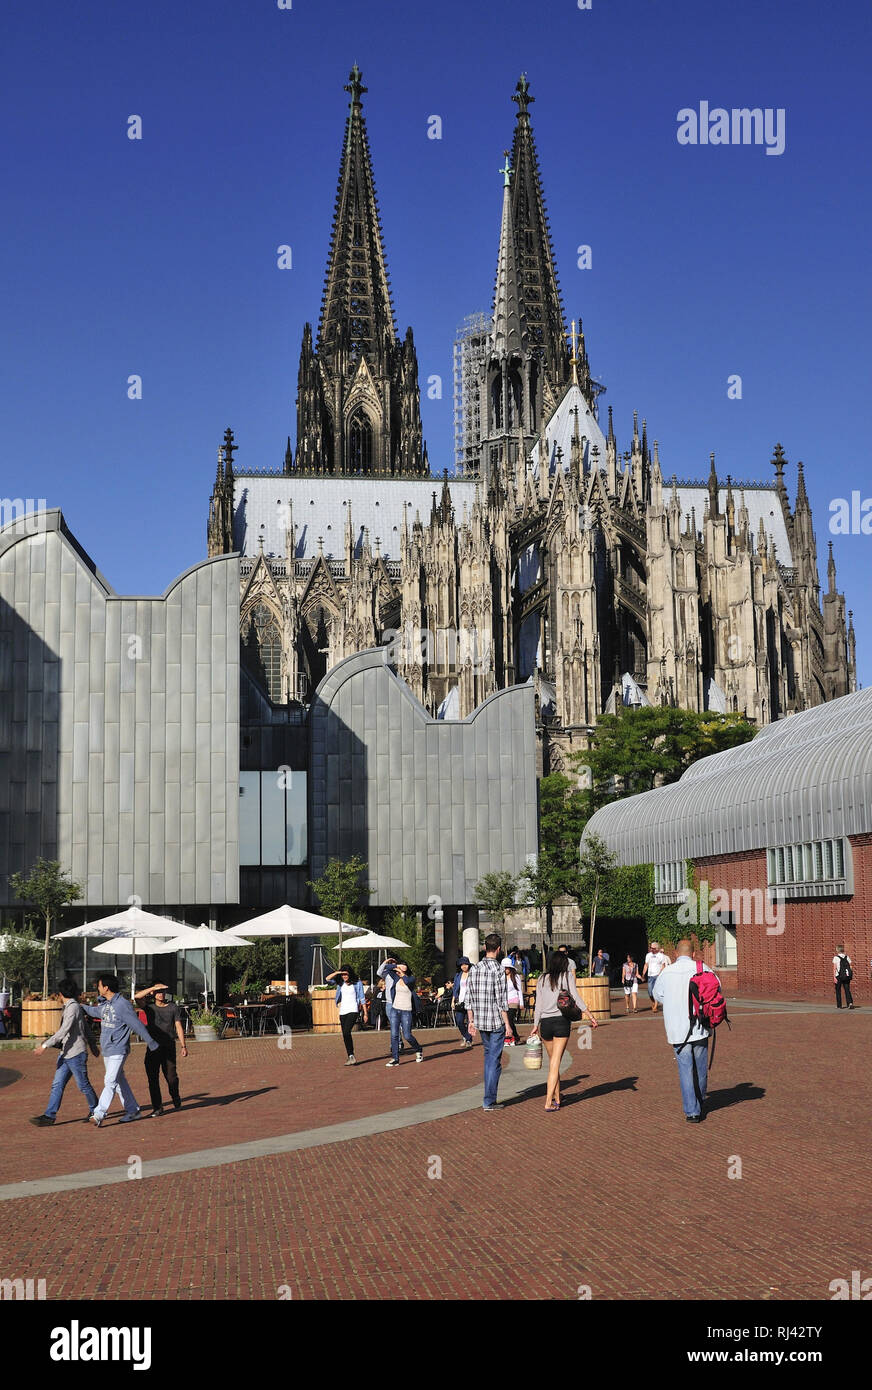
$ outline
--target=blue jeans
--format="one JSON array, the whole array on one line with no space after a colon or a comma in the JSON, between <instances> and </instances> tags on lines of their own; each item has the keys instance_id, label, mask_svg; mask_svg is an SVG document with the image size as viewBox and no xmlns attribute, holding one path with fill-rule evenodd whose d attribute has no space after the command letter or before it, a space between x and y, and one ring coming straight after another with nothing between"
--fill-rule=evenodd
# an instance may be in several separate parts
<instances>
[{"instance_id":1,"label":"blue jeans","mask_svg":"<svg viewBox=\"0 0 872 1390\"><path fill-rule=\"evenodd\" d=\"M501 1073L502 1054L506 1036L505 1026L501 1026L498 1030L486 1031L479 1029L484 1051L484 1090L483 1109L491 1109L496 1105L498 1087Z\"/></svg>"},{"instance_id":2,"label":"blue jeans","mask_svg":"<svg viewBox=\"0 0 872 1390\"><path fill-rule=\"evenodd\" d=\"M44 1113L51 1118L55 1117L60 1107L64 1091L71 1077L75 1079L78 1088L85 1098L91 1113L97 1105L97 1097L87 1075L87 1056L85 1052L75 1056L66 1058L59 1055L55 1071L49 1100Z\"/></svg>"},{"instance_id":3,"label":"blue jeans","mask_svg":"<svg viewBox=\"0 0 872 1390\"><path fill-rule=\"evenodd\" d=\"M391 1051L394 1061L399 1061L399 1046L401 1029L405 1042L417 1052L422 1050L412 1031L412 1011L393 1008L390 1011L391 1043Z\"/></svg>"},{"instance_id":4,"label":"blue jeans","mask_svg":"<svg viewBox=\"0 0 872 1390\"><path fill-rule=\"evenodd\" d=\"M113 1095L117 1092L121 1100L127 1115L132 1116L138 1114L139 1108L123 1070L128 1054L117 1054L103 1057L105 1071L104 1086L94 1113L100 1119L104 1118L112 1102Z\"/></svg>"},{"instance_id":5,"label":"blue jeans","mask_svg":"<svg viewBox=\"0 0 872 1390\"><path fill-rule=\"evenodd\" d=\"M470 1042L471 1038L468 1030L467 1023L468 1014L466 1009L454 1009L453 1014L455 1023L459 1031L464 1042Z\"/></svg>"},{"instance_id":6,"label":"blue jeans","mask_svg":"<svg viewBox=\"0 0 872 1390\"><path fill-rule=\"evenodd\" d=\"M706 1099L708 1058L708 1039L674 1048L678 1067L682 1101L685 1115L694 1116L700 1114L700 1106L694 1086L693 1065L695 1060L698 1084L702 1100Z\"/></svg>"}]
</instances>

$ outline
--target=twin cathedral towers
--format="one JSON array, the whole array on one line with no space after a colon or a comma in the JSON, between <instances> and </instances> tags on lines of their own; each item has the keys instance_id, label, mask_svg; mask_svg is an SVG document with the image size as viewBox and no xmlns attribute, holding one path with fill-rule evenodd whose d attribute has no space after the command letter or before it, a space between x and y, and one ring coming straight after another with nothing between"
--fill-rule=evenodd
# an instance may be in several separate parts
<instances>
[{"instance_id":1,"label":"twin cathedral towers","mask_svg":"<svg viewBox=\"0 0 872 1390\"><path fill-rule=\"evenodd\" d=\"M229 429L221 446L208 523L208 554L240 553L243 663L274 704L309 700L326 671L346 656L387 642L396 670L433 715L463 719L494 691L521 680L534 682L545 770L562 770L601 712L622 703L745 712L761 724L855 689L855 644L829 550L826 591L821 599L814 528L800 462L792 507L781 445L775 445L772 482L719 480L713 454L707 479L680 482L663 474L658 448L635 413L629 448L620 452L610 410L604 434L583 334L567 332L531 120L532 97L525 75L516 83L514 140L505 167L493 316L469 319L455 346L457 471L431 475L421 418L417 359L412 331L397 334L362 100L367 90L355 65L345 89L350 98L317 338L304 326L298 377L296 451L288 445L281 471L247 471L233 460L238 448Z\"/></svg>"}]
</instances>

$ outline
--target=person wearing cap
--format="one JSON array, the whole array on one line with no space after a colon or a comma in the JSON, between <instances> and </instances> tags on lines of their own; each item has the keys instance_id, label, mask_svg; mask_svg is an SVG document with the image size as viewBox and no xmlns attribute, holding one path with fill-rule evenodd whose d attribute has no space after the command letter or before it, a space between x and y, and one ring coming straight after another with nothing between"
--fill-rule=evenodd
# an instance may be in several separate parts
<instances>
[{"instance_id":1,"label":"person wearing cap","mask_svg":"<svg viewBox=\"0 0 872 1390\"><path fill-rule=\"evenodd\" d=\"M659 945L656 941L652 941L645 959L642 979L647 981L648 993L652 1003L652 1012L656 1013L658 1009L658 1001L654 993L654 987L657 977L670 963L669 957L662 952Z\"/></svg>"},{"instance_id":2,"label":"person wearing cap","mask_svg":"<svg viewBox=\"0 0 872 1390\"><path fill-rule=\"evenodd\" d=\"M512 958L508 956L503 959L501 963L506 979L508 1007L507 1012L512 1037L506 1039L504 1046L511 1047L521 1042L516 1025L518 1015L523 1006L523 982L518 977Z\"/></svg>"},{"instance_id":3,"label":"person wearing cap","mask_svg":"<svg viewBox=\"0 0 872 1390\"><path fill-rule=\"evenodd\" d=\"M471 962L468 957L462 956L457 959L457 971L454 978L452 994L453 1014L455 1023L461 1036L463 1048L468 1049L473 1047L473 1041L469 1033L467 1023L467 995Z\"/></svg>"}]
</instances>

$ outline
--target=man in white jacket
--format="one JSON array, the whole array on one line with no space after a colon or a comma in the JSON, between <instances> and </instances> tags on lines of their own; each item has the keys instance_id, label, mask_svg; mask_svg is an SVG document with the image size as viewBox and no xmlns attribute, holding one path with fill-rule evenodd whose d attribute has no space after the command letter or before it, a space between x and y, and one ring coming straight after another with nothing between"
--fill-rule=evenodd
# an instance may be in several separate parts
<instances>
[{"instance_id":1,"label":"man in white jacket","mask_svg":"<svg viewBox=\"0 0 872 1390\"><path fill-rule=\"evenodd\" d=\"M706 1097L708 1062L708 1039L711 1031L697 1020L690 1030L690 1004L689 991L690 981L697 969L691 941L683 938L676 946L677 958L657 975L653 987L653 998L662 1005L664 1023L668 1042L673 1046L677 1060L683 1108L687 1122L700 1123L704 1117L700 1097L703 1103Z\"/></svg>"}]
</instances>

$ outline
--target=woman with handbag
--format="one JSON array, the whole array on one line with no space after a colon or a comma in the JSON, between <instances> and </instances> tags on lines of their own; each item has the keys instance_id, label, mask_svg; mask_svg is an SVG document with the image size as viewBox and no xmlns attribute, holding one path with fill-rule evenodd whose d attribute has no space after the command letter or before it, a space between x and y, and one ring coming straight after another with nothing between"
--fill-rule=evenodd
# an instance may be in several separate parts
<instances>
[{"instance_id":1,"label":"woman with handbag","mask_svg":"<svg viewBox=\"0 0 872 1390\"><path fill-rule=\"evenodd\" d=\"M537 980L534 1024L530 1037L540 1036L549 1058L549 1068L546 1086L545 1111L555 1111L560 1109L560 1064L570 1036L572 1022L586 1014L592 1027L599 1026L578 993L573 972L567 969L566 956L559 951L552 951L548 959L547 970Z\"/></svg>"},{"instance_id":2,"label":"woman with handbag","mask_svg":"<svg viewBox=\"0 0 872 1390\"><path fill-rule=\"evenodd\" d=\"M365 1003L364 988L356 974L346 966L325 976L325 983L330 983L333 979L338 979L335 1000L339 1013L340 1026L347 1056L345 1065L356 1065L352 1035L353 1027L360 1021Z\"/></svg>"}]
</instances>

